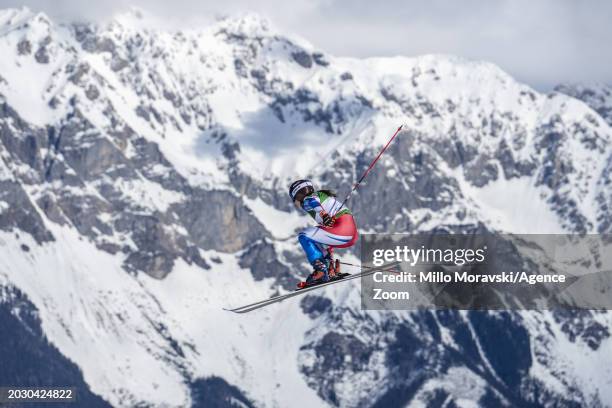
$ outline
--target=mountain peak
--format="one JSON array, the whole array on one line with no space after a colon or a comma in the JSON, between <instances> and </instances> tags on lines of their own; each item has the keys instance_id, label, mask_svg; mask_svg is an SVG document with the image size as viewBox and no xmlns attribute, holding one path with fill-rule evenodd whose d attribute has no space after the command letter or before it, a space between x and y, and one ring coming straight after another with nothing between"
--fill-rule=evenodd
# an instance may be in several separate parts
<instances>
[{"instance_id":1,"label":"mountain peak","mask_svg":"<svg viewBox=\"0 0 612 408\"><path fill-rule=\"evenodd\" d=\"M36 13L27 7L23 6L18 8L0 9L0 34L3 34L14 29L24 26L26 23L31 25L40 24L48 27L52 25L51 19L43 12L38 12Z\"/></svg>"},{"instance_id":2,"label":"mountain peak","mask_svg":"<svg viewBox=\"0 0 612 408\"><path fill-rule=\"evenodd\" d=\"M23 19L31 17L33 13L28 7L24 6L18 8L14 8L0 9L0 26L11 25L15 24L18 21L22 21Z\"/></svg>"},{"instance_id":3,"label":"mountain peak","mask_svg":"<svg viewBox=\"0 0 612 408\"><path fill-rule=\"evenodd\" d=\"M172 23L158 16L138 7L132 6L126 10L114 15L108 25L110 27L116 27L124 29L140 31L157 30L168 30L173 28Z\"/></svg>"},{"instance_id":4,"label":"mountain peak","mask_svg":"<svg viewBox=\"0 0 612 408\"><path fill-rule=\"evenodd\" d=\"M237 16L225 17L219 20L218 24L220 29L223 29L234 34L248 36L254 36L269 35L273 30L271 22L266 18L257 13L249 12Z\"/></svg>"}]
</instances>

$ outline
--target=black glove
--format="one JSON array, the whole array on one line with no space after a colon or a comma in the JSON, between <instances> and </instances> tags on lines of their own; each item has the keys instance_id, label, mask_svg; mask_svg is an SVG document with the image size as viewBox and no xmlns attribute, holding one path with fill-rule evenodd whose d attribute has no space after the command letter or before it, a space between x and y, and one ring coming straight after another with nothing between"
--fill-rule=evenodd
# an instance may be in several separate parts
<instances>
[{"instance_id":1,"label":"black glove","mask_svg":"<svg viewBox=\"0 0 612 408\"><path fill-rule=\"evenodd\" d=\"M335 221L335 219L326 212L325 211L321 211L319 215L320 215L323 221L323 225L327 227L331 227L334 225Z\"/></svg>"}]
</instances>

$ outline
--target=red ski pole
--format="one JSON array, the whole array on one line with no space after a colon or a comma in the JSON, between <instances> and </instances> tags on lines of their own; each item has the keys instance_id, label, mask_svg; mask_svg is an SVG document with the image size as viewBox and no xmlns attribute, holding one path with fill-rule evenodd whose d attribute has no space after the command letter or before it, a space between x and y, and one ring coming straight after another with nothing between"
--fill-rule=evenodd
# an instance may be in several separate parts
<instances>
[{"instance_id":1,"label":"red ski pole","mask_svg":"<svg viewBox=\"0 0 612 408\"><path fill-rule=\"evenodd\" d=\"M342 202L339 209L349 200L353 192L357 190L362 182L366 177L372 169L376 163L402 129L404 125L400 125L393 135L386 144L376 157L370 164L364 173L361 177L348 193L346 197ZM319 230L318 228L313 235L314 237Z\"/></svg>"},{"instance_id":2,"label":"red ski pole","mask_svg":"<svg viewBox=\"0 0 612 408\"><path fill-rule=\"evenodd\" d=\"M399 133L403 127L401 124L396 131L383 148L376 157L370 164L366 170L361 177L349 192L339 208L340 208L349 200L353 193L353 192L357 190L362 182L373 168L376 163L392 142Z\"/></svg>"}]
</instances>

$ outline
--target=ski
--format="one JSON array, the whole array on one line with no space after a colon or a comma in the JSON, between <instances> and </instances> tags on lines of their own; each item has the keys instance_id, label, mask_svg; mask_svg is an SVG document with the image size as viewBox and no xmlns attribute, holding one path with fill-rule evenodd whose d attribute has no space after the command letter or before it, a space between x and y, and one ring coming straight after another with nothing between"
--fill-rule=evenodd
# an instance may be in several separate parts
<instances>
[{"instance_id":1,"label":"ski","mask_svg":"<svg viewBox=\"0 0 612 408\"><path fill-rule=\"evenodd\" d=\"M349 275L338 279L332 280L328 282L311 285L286 294L274 296L270 298L232 309L223 309L231 312L241 314L256 310L272 304L277 303L296 296L301 295L307 292L338 283L366 276L368 276L377 272L387 272L396 268L400 263L395 263L383 269L374 267L360 266L361 268L366 270L356 274L346 274ZM342 263L351 266L358 266L352 264Z\"/></svg>"}]
</instances>

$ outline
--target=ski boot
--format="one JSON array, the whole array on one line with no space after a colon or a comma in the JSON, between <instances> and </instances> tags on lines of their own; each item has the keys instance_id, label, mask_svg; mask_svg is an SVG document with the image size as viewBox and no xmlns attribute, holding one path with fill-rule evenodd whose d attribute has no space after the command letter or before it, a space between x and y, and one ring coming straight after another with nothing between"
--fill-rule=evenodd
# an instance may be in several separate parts
<instances>
[{"instance_id":1,"label":"ski boot","mask_svg":"<svg viewBox=\"0 0 612 408\"><path fill-rule=\"evenodd\" d=\"M327 253L324 259L326 263L328 266L328 274L331 280L332 279L334 278L338 275L339 271L339 261L333 259L333 247L330 247L327 249Z\"/></svg>"},{"instance_id":2,"label":"ski boot","mask_svg":"<svg viewBox=\"0 0 612 408\"><path fill-rule=\"evenodd\" d=\"M340 268L340 261L337 259L330 261L330 267L329 265L330 273L330 277L337 278L335 277L340 277L341 273ZM333 275L332 277L331 270L333 270Z\"/></svg>"},{"instance_id":3,"label":"ski boot","mask_svg":"<svg viewBox=\"0 0 612 408\"><path fill-rule=\"evenodd\" d=\"M297 286L301 289L305 287L310 286L321 283L329 282L330 278L327 260L323 259L320 259L313 262L314 271L309 275L305 282L299 282Z\"/></svg>"},{"instance_id":4,"label":"ski boot","mask_svg":"<svg viewBox=\"0 0 612 408\"><path fill-rule=\"evenodd\" d=\"M332 259L330 260L329 261L328 272L330 279L334 279L341 276L340 268L340 261L337 259Z\"/></svg>"}]
</instances>

